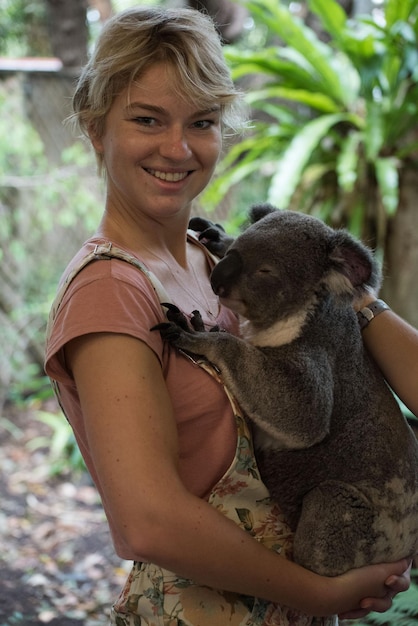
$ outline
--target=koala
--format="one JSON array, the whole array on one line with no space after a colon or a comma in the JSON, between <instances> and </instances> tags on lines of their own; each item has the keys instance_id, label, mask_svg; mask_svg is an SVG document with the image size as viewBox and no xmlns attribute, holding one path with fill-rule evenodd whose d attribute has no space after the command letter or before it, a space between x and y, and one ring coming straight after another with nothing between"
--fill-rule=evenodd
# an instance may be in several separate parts
<instances>
[{"instance_id":1,"label":"koala","mask_svg":"<svg viewBox=\"0 0 418 626\"><path fill-rule=\"evenodd\" d=\"M333 576L366 564L393 561L416 554L418 550L418 443L384 378L364 348L356 314L352 306L353 297L380 285L380 270L370 250L344 230L334 230L315 217L262 205L252 209L252 224L231 243L226 233L215 233L216 251L222 255L223 242L228 249L211 273L212 288L222 302L240 316L242 336L237 337L225 332L202 332L197 315L193 329L189 327L171 305L167 316L170 321L157 327L165 341L188 353L203 356L216 366L253 427L255 451L261 475L273 498L281 507L294 533L294 561L322 575ZM210 247L214 228L201 234Z\"/></svg>"}]
</instances>

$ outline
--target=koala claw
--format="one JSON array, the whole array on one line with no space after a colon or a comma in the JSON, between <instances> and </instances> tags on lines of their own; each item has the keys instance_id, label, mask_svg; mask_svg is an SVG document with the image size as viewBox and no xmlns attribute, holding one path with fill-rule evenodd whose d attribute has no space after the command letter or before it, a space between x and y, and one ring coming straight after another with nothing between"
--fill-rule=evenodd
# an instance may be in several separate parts
<instances>
[{"instance_id":1,"label":"koala claw","mask_svg":"<svg viewBox=\"0 0 418 626\"><path fill-rule=\"evenodd\" d=\"M177 325L171 322L164 322L154 326L149 330L154 331L158 330L160 332L162 339L171 343L179 339L181 332L181 328Z\"/></svg>"},{"instance_id":2,"label":"koala claw","mask_svg":"<svg viewBox=\"0 0 418 626\"><path fill-rule=\"evenodd\" d=\"M189 228L199 233L198 237L201 242L211 253L220 258L224 256L227 249L234 239L227 235L222 225L218 223L214 223L204 218L198 217L193 217L189 222Z\"/></svg>"},{"instance_id":3,"label":"koala claw","mask_svg":"<svg viewBox=\"0 0 418 626\"><path fill-rule=\"evenodd\" d=\"M167 309L166 316L169 321L174 323L181 327L183 330L190 331L187 319L177 306L171 303L160 303Z\"/></svg>"},{"instance_id":4,"label":"koala claw","mask_svg":"<svg viewBox=\"0 0 418 626\"><path fill-rule=\"evenodd\" d=\"M170 310L180 312L179 308L175 305L173 303L167 302L161 302L161 305Z\"/></svg>"},{"instance_id":5,"label":"koala claw","mask_svg":"<svg viewBox=\"0 0 418 626\"><path fill-rule=\"evenodd\" d=\"M198 232L202 233L207 230L211 230L213 234L219 235L219 231L226 232L221 224L215 223L207 219L196 216L191 218L189 222L189 228Z\"/></svg>"},{"instance_id":6,"label":"koala claw","mask_svg":"<svg viewBox=\"0 0 418 626\"><path fill-rule=\"evenodd\" d=\"M200 313L197 309L192 312L191 321L190 319L191 325L195 331L199 331L203 332L205 330L203 321Z\"/></svg>"}]
</instances>

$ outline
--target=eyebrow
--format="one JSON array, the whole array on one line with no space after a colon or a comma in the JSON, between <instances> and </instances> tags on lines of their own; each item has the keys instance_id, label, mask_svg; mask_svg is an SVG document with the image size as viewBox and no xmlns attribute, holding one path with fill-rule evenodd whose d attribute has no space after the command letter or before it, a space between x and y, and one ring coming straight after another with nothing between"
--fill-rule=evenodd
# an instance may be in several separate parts
<instances>
[{"instance_id":1,"label":"eyebrow","mask_svg":"<svg viewBox=\"0 0 418 626\"><path fill-rule=\"evenodd\" d=\"M155 113L166 114L167 111L163 108L156 105L138 102L132 102L124 109L128 112L131 112L136 109L140 109ZM196 111L192 116L192 117L210 114L220 112L221 108L220 105L215 105L206 109Z\"/></svg>"}]
</instances>

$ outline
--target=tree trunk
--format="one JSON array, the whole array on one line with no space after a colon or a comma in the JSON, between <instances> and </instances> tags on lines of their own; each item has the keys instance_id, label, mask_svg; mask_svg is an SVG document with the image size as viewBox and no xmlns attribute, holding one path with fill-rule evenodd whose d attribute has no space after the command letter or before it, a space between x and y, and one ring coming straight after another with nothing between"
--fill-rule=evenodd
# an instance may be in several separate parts
<instances>
[{"instance_id":1,"label":"tree trunk","mask_svg":"<svg viewBox=\"0 0 418 626\"><path fill-rule=\"evenodd\" d=\"M389 226L385 259L385 276L382 295L395 311L418 328L418 289L417 285L418 261L418 181L416 170L407 169L401 172L400 183L400 200L398 209L396 214L392 219Z\"/></svg>"},{"instance_id":2,"label":"tree trunk","mask_svg":"<svg viewBox=\"0 0 418 626\"><path fill-rule=\"evenodd\" d=\"M371 0L354 0L354 5L352 15L370 15L375 7L376 9L376 4Z\"/></svg>"},{"instance_id":3,"label":"tree trunk","mask_svg":"<svg viewBox=\"0 0 418 626\"><path fill-rule=\"evenodd\" d=\"M88 4L90 8L95 9L99 14L99 21L102 23L106 22L113 14L114 12L111 0L88 0Z\"/></svg>"},{"instance_id":4,"label":"tree trunk","mask_svg":"<svg viewBox=\"0 0 418 626\"><path fill-rule=\"evenodd\" d=\"M88 43L87 0L46 0L49 22L51 43L53 54L61 60L65 68L78 68L85 64L87 59Z\"/></svg>"},{"instance_id":5,"label":"tree trunk","mask_svg":"<svg viewBox=\"0 0 418 626\"><path fill-rule=\"evenodd\" d=\"M245 20L248 14L246 9L228 0L188 0L188 6L195 9L206 11L214 20L220 32L225 43L232 43L238 39L242 32Z\"/></svg>"}]
</instances>

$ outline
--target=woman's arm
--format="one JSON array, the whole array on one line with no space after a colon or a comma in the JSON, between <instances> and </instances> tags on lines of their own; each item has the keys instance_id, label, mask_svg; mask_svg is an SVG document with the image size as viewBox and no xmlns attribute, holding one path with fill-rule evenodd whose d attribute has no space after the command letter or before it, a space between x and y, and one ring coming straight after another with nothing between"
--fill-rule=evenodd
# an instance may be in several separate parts
<instances>
[{"instance_id":1,"label":"woman's arm","mask_svg":"<svg viewBox=\"0 0 418 626\"><path fill-rule=\"evenodd\" d=\"M368 350L378 365L386 379L394 391L409 409L418 417L418 331L391 310L386 310L377 315L364 329L362 333L364 342ZM368 305L377 298L369 295L360 303L356 303L356 310Z\"/></svg>"},{"instance_id":2,"label":"woman's arm","mask_svg":"<svg viewBox=\"0 0 418 626\"><path fill-rule=\"evenodd\" d=\"M289 561L264 547L205 501L190 494L180 481L177 469L177 429L158 358L145 344L127 335L97 333L73 340L66 348L66 357L74 375L82 406L91 453L104 493L104 499L119 533L131 550L134 559L150 561L204 585L264 598L293 607L312 615L323 615L358 610L362 598L375 597L377 610L385 610L391 605L385 580L390 576L401 576L407 567L406 560L393 564L369 566L334 578L321 577Z\"/></svg>"}]
</instances>

